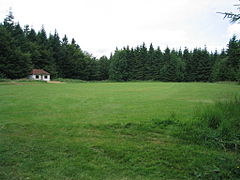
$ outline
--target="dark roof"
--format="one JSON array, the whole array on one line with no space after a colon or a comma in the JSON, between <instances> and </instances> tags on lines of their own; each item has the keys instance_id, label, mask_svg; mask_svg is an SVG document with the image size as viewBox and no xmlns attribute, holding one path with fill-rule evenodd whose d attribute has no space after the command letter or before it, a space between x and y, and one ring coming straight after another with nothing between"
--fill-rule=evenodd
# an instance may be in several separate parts
<instances>
[{"instance_id":1,"label":"dark roof","mask_svg":"<svg viewBox=\"0 0 240 180\"><path fill-rule=\"evenodd\" d=\"M42 69L33 69L30 74L35 75L48 75L51 74L46 71Z\"/></svg>"}]
</instances>

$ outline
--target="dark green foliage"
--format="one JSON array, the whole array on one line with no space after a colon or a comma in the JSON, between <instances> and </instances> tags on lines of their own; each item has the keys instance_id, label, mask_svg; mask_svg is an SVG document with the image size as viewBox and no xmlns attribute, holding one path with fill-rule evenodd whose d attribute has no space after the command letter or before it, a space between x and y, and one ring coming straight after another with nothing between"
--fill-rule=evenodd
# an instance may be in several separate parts
<instances>
[{"instance_id":1,"label":"dark green foliage","mask_svg":"<svg viewBox=\"0 0 240 180\"><path fill-rule=\"evenodd\" d=\"M154 49L152 44L150 44L149 50L143 45L134 49L129 50L129 47L118 50L110 57L110 67L109 76L111 80L123 81L134 80L149 80L172 81L178 82L187 81L199 81L203 82L210 81L239 81L240 57L240 43L234 36L229 43L227 51L223 50L219 55L216 50L214 53L209 53L205 47L204 49L196 48L191 52L187 48L183 51L170 50L167 46L163 54L160 49L161 48Z\"/></svg>"},{"instance_id":2,"label":"dark green foliage","mask_svg":"<svg viewBox=\"0 0 240 180\"><path fill-rule=\"evenodd\" d=\"M97 80L105 80L109 79L109 61L107 57L106 56L102 56L97 62Z\"/></svg>"},{"instance_id":3,"label":"dark green foliage","mask_svg":"<svg viewBox=\"0 0 240 180\"><path fill-rule=\"evenodd\" d=\"M30 55L27 53L22 52L20 48L15 46L15 42L11 35L4 27L0 26L0 73L7 77L5 78L19 78L26 77L30 71L31 70L31 66Z\"/></svg>"},{"instance_id":4,"label":"dark green foliage","mask_svg":"<svg viewBox=\"0 0 240 180\"><path fill-rule=\"evenodd\" d=\"M240 62L240 41L236 39L236 36L233 36L233 37L230 41L228 45L228 49L227 50L228 57L226 63L226 68L228 69L228 73L227 76L229 80L237 80L237 74L239 70Z\"/></svg>"},{"instance_id":5,"label":"dark green foliage","mask_svg":"<svg viewBox=\"0 0 240 180\"><path fill-rule=\"evenodd\" d=\"M211 76L213 81L239 81L240 65L240 41L236 39L236 36L233 36L233 37L229 42L227 51L223 50L219 56L214 59L216 59L212 69L212 74Z\"/></svg>"},{"instance_id":6,"label":"dark green foliage","mask_svg":"<svg viewBox=\"0 0 240 180\"><path fill-rule=\"evenodd\" d=\"M157 69L155 67L156 63L157 65L157 60L155 55L155 51L152 44L151 44L147 55L147 59L148 59L145 65L146 69L146 77L144 78L151 80L155 79L157 78L153 77L157 75Z\"/></svg>"},{"instance_id":7,"label":"dark green foliage","mask_svg":"<svg viewBox=\"0 0 240 180\"><path fill-rule=\"evenodd\" d=\"M128 60L129 49L125 49L127 50L120 51L116 50L114 55L111 60L110 71L110 79L118 81L127 81L131 79L129 79L130 73L130 66L129 68L130 63L128 63L129 59Z\"/></svg>"},{"instance_id":8,"label":"dark green foliage","mask_svg":"<svg viewBox=\"0 0 240 180\"><path fill-rule=\"evenodd\" d=\"M184 81L184 63L180 57L178 57L177 52L173 50L171 53L168 47L165 51L164 56L164 64L166 69L164 70L166 71L163 75L163 80L166 81L176 81L174 82L180 81Z\"/></svg>"},{"instance_id":9,"label":"dark green foliage","mask_svg":"<svg viewBox=\"0 0 240 180\"><path fill-rule=\"evenodd\" d=\"M195 80L198 81L209 81L210 76L211 72L211 63L210 59L211 60L208 53L206 49L202 50L197 50L196 59L196 73Z\"/></svg>"},{"instance_id":10,"label":"dark green foliage","mask_svg":"<svg viewBox=\"0 0 240 180\"><path fill-rule=\"evenodd\" d=\"M227 76L227 72L228 74L226 67L226 63L227 59L225 58L221 59L217 59L213 67L211 77L211 81L223 81L228 79Z\"/></svg>"}]
</instances>

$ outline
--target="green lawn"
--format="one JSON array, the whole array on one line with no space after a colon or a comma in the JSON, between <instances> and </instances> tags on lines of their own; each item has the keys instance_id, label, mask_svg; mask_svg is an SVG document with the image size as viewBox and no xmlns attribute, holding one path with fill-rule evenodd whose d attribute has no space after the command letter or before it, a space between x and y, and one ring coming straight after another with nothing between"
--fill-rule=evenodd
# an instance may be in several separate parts
<instances>
[{"instance_id":1,"label":"green lawn","mask_svg":"<svg viewBox=\"0 0 240 180\"><path fill-rule=\"evenodd\" d=\"M182 122L188 122L193 117L193 113L200 107L219 101L228 99L240 94L240 86L233 83L172 83L150 82L106 83L71 83L55 84L24 82L20 83L0 83L0 179L82 179L161 179L213 179L240 178L240 159L238 153L221 150L198 145L193 143L188 143L171 134L176 130L174 126L157 128L151 126L154 120L162 121L173 117Z\"/></svg>"}]
</instances>

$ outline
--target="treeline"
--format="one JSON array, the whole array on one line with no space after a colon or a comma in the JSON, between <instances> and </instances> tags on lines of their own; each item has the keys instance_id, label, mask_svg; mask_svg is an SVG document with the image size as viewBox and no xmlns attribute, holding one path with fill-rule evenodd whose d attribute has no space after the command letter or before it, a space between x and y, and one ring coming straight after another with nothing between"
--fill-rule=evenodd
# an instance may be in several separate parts
<instances>
[{"instance_id":1,"label":"treeline","mask_svg":"<svg viewBox=\"0 0 240 180\"><path fill-rule=\"evenodd\" d=\"M87 80L103 80L108 79L109 60L105 56L98 59L94 58L88 52L83 52L73 38L70 43L66 35L61 40L56 30L54 34L47 35L44 26L38 33L27 25L22 28L19 23L15 23L11 11L9 14L0 25L0 78L8 78L13 79L26 77L30 73L32 68L43 69L51 73L51 77L55 78L59 77L64 78L69 78Z\"/></svg>"},{"instance_id":2,"label":"treeline","mask_svg":"<svg viewBox=\"0 0 240 180\"><path fill-rule=\"evenodd\" d=\"M152 43L149 48L144 44L135 48L125 47L119 50L118 49L111 55L109 59L105 56L98 59L86 52L82 51L80 47L73 38L70 43L66 35L61 40L56 30L54 34L47 35L44 28L37 32L27 25L22 28L19 24L14 22L14 18L11 12L9 14L0 25L0 78L8 78L13 79L27 77L32 68L43 69L51 73L52 78L68 78L86 80L111 80L120 81L143 80L174 81L180 82L183 81L240 81L240 41L234 36L229 42L227 49L219 53L217 51L213 53L208 52L207 49L196 48L192 51L187 48L183 50L176 50L167 48L162 52L160 48L154 49Z\"/></svg>"},{"instance_id":3,"label":"treeline","mask_svg":"<svg viewBox=\"0 0 240 180\"><path fill-rule=\"evenodd\" d=\"M135 48L124 47L123 49L115 51L114 55L110 59L110 69L109 73L110 79L119 81L140 80L147 80L170 81L178 82L187 81L235 81L240 80L240 42L235 36L230 40L227 51L223 50L220 54L217 51L213 53L209 53L206 48L203 49L199 48L195 48L192 52L186 48L183 50L170 50L168 47L162 52L160 48L154 49L152 43L148 49L144 44Z\"/></svg>"}]
</instances>

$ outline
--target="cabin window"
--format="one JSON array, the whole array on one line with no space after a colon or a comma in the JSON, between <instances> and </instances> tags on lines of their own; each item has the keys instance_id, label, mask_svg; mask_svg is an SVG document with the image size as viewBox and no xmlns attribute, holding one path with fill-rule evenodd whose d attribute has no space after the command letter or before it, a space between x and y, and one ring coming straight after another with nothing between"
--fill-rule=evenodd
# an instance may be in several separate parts
<instances>
[{"instance_id":1,"label":"cabin window","mask_svg":"<svg viewBox=\"0 0 240 180\"><path fill-rule=\"evenodd\" d=\"M45 75L44 78L47 79L49 77Z\"/></svg>"},{"instance_id":2,"label":"cabin window","mask_svg":"<svg viewBox=\"0 0 240 180\"><path fill-rule=\"evenodd\" d=\"M39 75L36 75L36 79L39 79Z\"/></svg>"}]
</instances>

